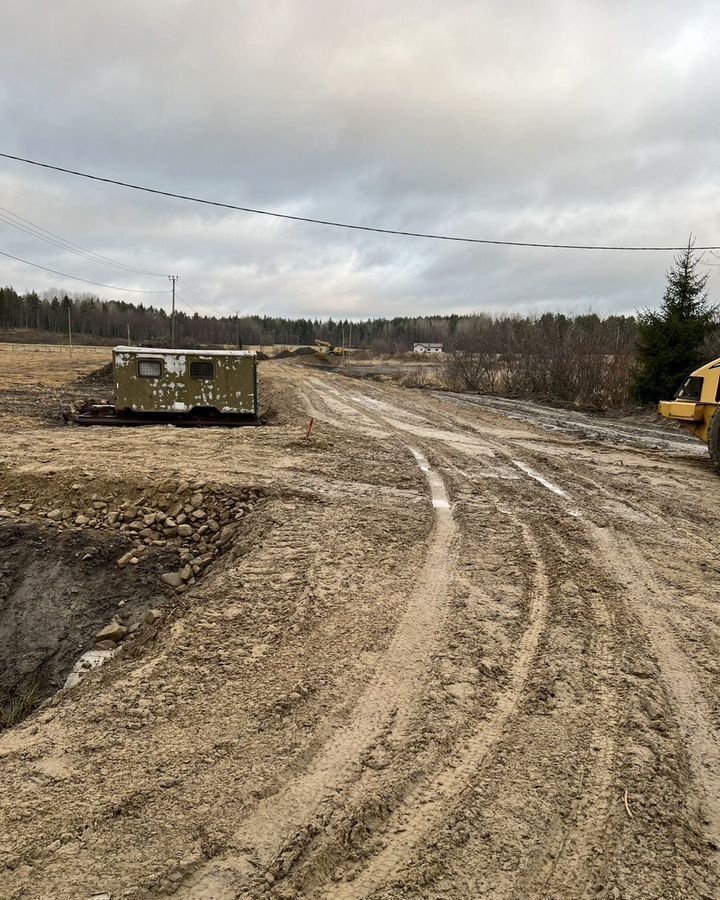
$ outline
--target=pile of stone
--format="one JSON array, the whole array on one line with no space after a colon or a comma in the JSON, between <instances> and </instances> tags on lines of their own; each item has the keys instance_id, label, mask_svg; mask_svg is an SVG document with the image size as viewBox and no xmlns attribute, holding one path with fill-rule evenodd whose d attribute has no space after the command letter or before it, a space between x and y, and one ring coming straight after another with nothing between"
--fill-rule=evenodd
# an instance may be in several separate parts
<instances>
[{"instance_id":1,"label":"pile of stone","mask_svg":"<svg viewBox=\"0 0 720 900\"><path fill-rule=\"evenodd\" d=\"M133 636L139 631L143 624L151 625L163 617L163 612L159 609L149 609L145 615L143 622L136 622L129 625L124 624L119 616L114 616L111 622L97 633L95 640L95 651L115 651L127 639L132 640Z\"/></svg>"},{"instance_id":2,"label":"pile of stone","mask_svg":"<svg viewBox=\"0 0 720 900\"><path fill-rule=\"evenodd\" d=\"M21 515L22 513L31 511L33 507L33 503L20 503L14 508L9 509L4 507L0 507L0 519L9 519Z\"/></svg>"},{"instance_id":3,"label":"pile of stone","mask_svg":"<svg viewBox=\"0 0 720 900\"><path fill-rule=\"evenodd\" d=\"M179 560L178 570L162 573L161 580L180 594L194 583L204 570L232 544L241 520L253 510L261 499L259 492L250 490L231 497L200 483L190 484L182 481L173 492L156 494L134 501L109 498L93 494L87 499L74 498L68 506L49 509L43 514L46 524L63 529L90 529L111 528L132 538L133 546L117 560L118 567L135 566L156 548L177 549ZM81 491L84 485L74 483L71 489Z\"/></svg>"}]
</instances>

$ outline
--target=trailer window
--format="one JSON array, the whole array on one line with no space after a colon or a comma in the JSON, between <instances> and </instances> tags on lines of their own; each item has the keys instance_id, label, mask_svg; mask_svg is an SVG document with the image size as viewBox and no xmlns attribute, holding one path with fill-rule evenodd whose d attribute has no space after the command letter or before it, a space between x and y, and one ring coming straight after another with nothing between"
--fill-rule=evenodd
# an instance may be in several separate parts
<instances>
[{"instance_id":1,"label":"trailer window","mask_svg":"<svg viewBox=\"0 0 720 900\"><path fill-rule=\"evenodd\" d=\"M148 359L138 359L138 374L140 377L159 378L162 374L162 363L160 360Z\"/></svg>"},{"instance_id":2,"label":"trailer window","mask_svg":"<svg viewBox=\"0 0 720 900\"><path fill-rule=\"evenodd\" d=\"M698 376L690 376L683 384L677 393L675 399L680 400L698 402L700 401L703 383L703 378Z\"/></svg>"},{"instance_id":3,"label":"trailer window","mask_svg":"<svg viewBox=\"0 0 720 900\"><path fill-rule=\"evenodd\" d=\"M192 379L212 379L214 375L213 368L213 364L210 362L192 362L190 366L190 374Z\"/></svg>"}]
</instances>

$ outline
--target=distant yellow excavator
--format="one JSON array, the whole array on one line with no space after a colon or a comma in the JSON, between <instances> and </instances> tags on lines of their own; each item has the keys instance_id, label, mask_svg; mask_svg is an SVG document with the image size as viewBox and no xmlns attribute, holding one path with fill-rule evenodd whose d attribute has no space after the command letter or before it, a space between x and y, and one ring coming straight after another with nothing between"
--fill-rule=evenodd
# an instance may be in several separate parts
<instances>
[{"instance_id":1,"label":"distant yellow excavator","mask_svg":"<svg viewBox=\"0 0 720 900\"><path fill-rule=\"evenodd\" d=\"M315 339L316 350L320 353L332 354L333 355L343 355L343 349L333 345L329 342Z\"/></svg>"},{"instance_id":2,"label":"distant yellow excavator","mask_svg":"<svg viewBox=\"0 0 720 900\"><path fill-rule=\"evenodd\" d=\"M686 379L673 400L659 402L658 413L671 420L676 421L702 441L707 444L710 456L715 466L720 470L720 415L716 415L720 402L720 358L699 368Z\"/></svg>"}]
</instances>

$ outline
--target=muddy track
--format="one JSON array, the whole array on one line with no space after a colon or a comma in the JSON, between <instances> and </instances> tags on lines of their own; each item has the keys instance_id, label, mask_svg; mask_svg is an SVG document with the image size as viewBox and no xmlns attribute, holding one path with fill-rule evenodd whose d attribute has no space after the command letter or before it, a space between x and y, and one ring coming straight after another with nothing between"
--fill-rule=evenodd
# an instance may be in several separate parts
<instances>
[{"instance_id":1,"label":"muddy track","mask_svg":"<svg viewBox=\"0 0 720 900\"><path fill-rule=\"evenodd\" d=\"M278 364L264 370L279 411L278 427L231 433L122 435L53 431L52 453L34 459L36 435L3 437L6 460L33 483L64 471L73 482L79 458L90 475L104 470L111 453L120 479L142 470L151 445L166 470L226 484L259 483L268 499L238 541L138 657L128 659L0 739L0 803L10 828L0 851L0 893L9 897L75 898L103 892L137 898L402 900L553 898L716 898L720 833L720 622L714 514L720 499L720 484L702 459L683 452L586 441L474 403ZM643 442L649 435L629 429L623 440Z\"/></svg>"},{"instance_id":2,"label":"muddy track","mask_svg":"<svg viewBox=\"0 0 720 900\"><path fill-rule=\"evenodd\" d=\"M456 747L445 761L445 766L427 783L404 798L402 804L385 826L392 836L352 882L327 892L327 895L348 900L369 896L382 885L393 878L431 831L439 826L458 805L468 785L483 767L511 717L517 713L529 672L537 651L539 638L545 623L547 600L547 576L540 552L527 528L522 528L523 539L534 567L529 599L529 623L521 638L507 684L490 715Z\"/></svg>"},{"instance_id":3,"label":"muddy track","mask_svg":"<svg viewBox=\"0 0 720 900\"><path fill-rule=\"evenodd\" d=\"M391 730L394 741L407 740L407 722L421 696L424 676L437 645L437 636L447 611L448 592L455 558L456 528L442 478L431 468L422 453L413 447L406 447L426 476L434 515L434 525L425 552L424 566L415 584L407 607L397 626L390 646L382 658L369 684L337 733L321 750L308 768L246 818L235 837L237 846L252 846L254 864L272 877L294 866L300 848L304 848L322 802L330 794L342 800L348 784L358 777L358 771L383 734ZM211 871L202 873L183 888L181 895L197 897L234 897L251 867L243 856L231 856L213 864Z\"/></svg>"},{"instance_id":4,"label":"muddy track","mask_svg":"<svg viewBox=\"0 0 720 900\"><path fill-rule=\"evenodd\" d=\"M332 413L362 428L370 422L414 436L440 469L449 466L454 475L482 485L486 467L477 463L478 451L486 450L494 468L503 470L503 512L511 517L536 565L527 626L521 637L505 688L479 726L463 729L445 764L402 795L400 801L374 818L375 832L363 846L353 845L350 856L363 862L344 874L337 848L330 866L327 853L315 851L321 871L332 875L335 885L309 876L313 861L304 859L304 876L298 883L319 896L346 898L405 895L407 885L423 873L418 883L454 884L457 890L463 879L448 864L444 839L462 822L480 829L487 812L473 809L484 790L477 777L492 766L493 747L511 734L527 753L538 737L520 720L519 711L532 700L532 664L546 672L554 663L576 688L566 655L569 646L556 644L549 634L537 653L549 609L568 627L567 596L580 595L585 610L577 642L585 677L590 676L582 706L591 706L581 717L565 697L568 733L570 719L586 719L564 749L576 759L571 775L555 759L546 761L546 778L556 769L570 797L561 822L545 821L546 833L532 856L505 884L495 876L491 896L586 896L602 891L611 879L612 861L605 848L622 845L622 816L632 819L617 759L622 737L622 710L627 710L627 687L618 676L632 637L654 655L658 646L667 647L667 633L638 616L637 597L642 588L627 591L627 575L637 584L639 572L616 567L623 549L607 550L607 530L591 520L599 514L588 509L588 489L613 497L613 492L586 480L579 493L575 477L567 488L539 457L518 446L510 450L498 439L467 438L476 429L437 414L431 422L416 412L401 410L381 399L329 385ZM707 711L695 701L688 711L692 730L701 736L688 740L681 722L691 691L677 697L678 687L663 692L662 715L672 720L679 747L678 782L687 761L698 796L715 809L720 807L716 793L716 736ZM537 547L540 534L545 545L551 533L564 559L581 553L586 561L583 576L565 580L562 593L548 596L548 567ZM527 479L558 509L561 525L559 533L546 518L541 532L532 526L535 498L528 507ZM463 871L467 896L489 886L466 872L477 868L477 860ZM691 864L695 863L697 821L688 821ZM667 664L661 678L668 685L683 654L675 654L674 670ZM707 840L715 842L716 822L706 816ZM711 867L701 881L710 891L716 875ZM556 560L550 563L554 582L565 566ZM313 385L314 403L320 407L318 383ZM354 807L354 817L362 821L362 808ZM504 829L510 833L515 823L508 821ZM443 859L431 862L439 848ZM661 514L650 512L656 526ZM679 684L690 685L687 675Z\"/></svg>"}]
</instances>

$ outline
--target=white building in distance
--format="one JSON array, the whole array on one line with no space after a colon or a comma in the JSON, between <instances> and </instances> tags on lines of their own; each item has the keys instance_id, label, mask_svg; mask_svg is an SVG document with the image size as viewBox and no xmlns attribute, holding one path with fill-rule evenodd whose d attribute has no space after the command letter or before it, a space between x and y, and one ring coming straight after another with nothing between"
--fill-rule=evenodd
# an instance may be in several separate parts
<instances>
[{"instance_id":1,"label":"white building in distance","mask_svg":"<svg viewBox=\"0 0 720 900\"><path fill-rule=\"evenodd\" d=\"M428 353L433 354L442 354L443 350L443 345L440 343L418 342L420 343L414 343L413 348L413 352L419 354L424 354Z\"/></svg>"}]
</instances>

